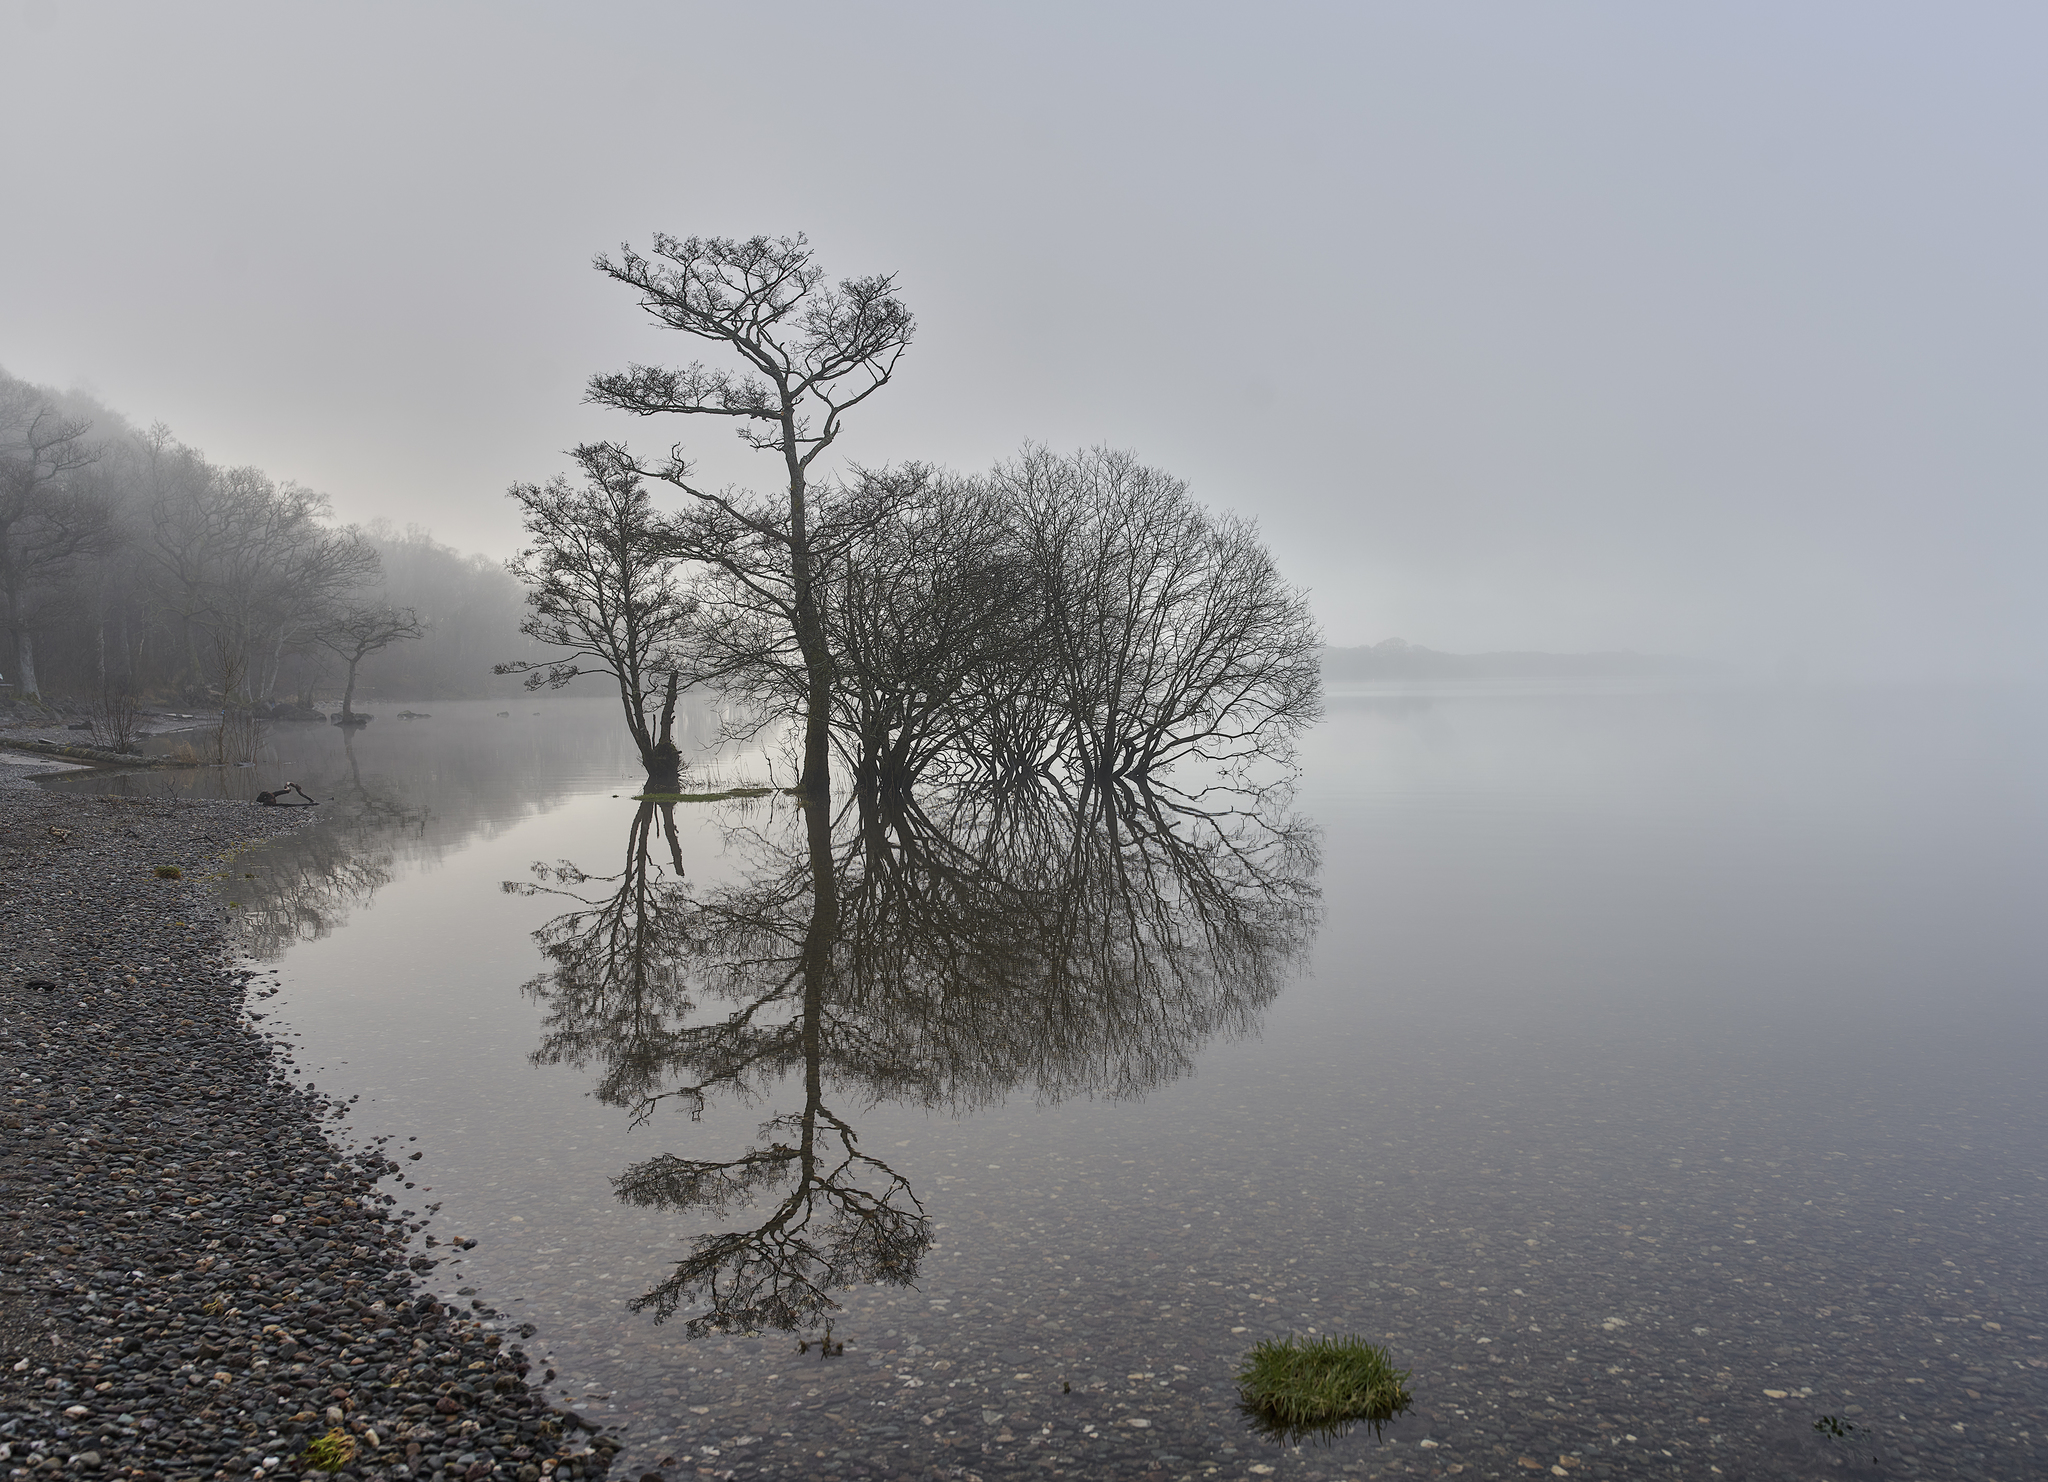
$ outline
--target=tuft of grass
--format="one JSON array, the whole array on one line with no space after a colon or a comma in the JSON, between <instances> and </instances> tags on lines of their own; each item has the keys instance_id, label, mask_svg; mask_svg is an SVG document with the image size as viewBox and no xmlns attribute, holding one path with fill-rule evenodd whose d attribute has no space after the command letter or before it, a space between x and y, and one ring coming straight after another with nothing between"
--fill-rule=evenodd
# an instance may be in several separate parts
<instances>
[{"instance_id":1,"label":"tuft of grass","mask_svg":"<svg viewBox=\"0 0 2048 1482\"><path fill-rule=\"evenodd\" d=\"M330 1472L339 1471L355 1458L358 1449L355 1440L344 1430L336 1427L309 1443L305 1455L305 1464L313 1469Z\"/></svg>"},{"instance_id":2,"label":"tuft of grass","mask_svg":"<svg viewBox=\"0 0 2048 1482\"><path fill-rule=\"evenodd\" d=\"M1291 1439L1335 1436L1357 1422L1366 1422L1378 1436L1386 1423L1414 1403L1406 1385L1410 1371L1395 1369L1386 1351L1355 1336L1304 1340L1291 1336L1263 1341L1247 1354L1237 1374L1243 1408L1264 1427Z\"/></svg>"},{"instance_id":3,"label":"tuft of grass","mask_svg":"<svg viewBox=\"0 0 2048 1482\"><path fill-rule=\"evenodd\" d=\"M157 879L178 880L183 878L183 870L177 865L161 865L156 867L154 872Z\"/></svg>"}]
</instances>

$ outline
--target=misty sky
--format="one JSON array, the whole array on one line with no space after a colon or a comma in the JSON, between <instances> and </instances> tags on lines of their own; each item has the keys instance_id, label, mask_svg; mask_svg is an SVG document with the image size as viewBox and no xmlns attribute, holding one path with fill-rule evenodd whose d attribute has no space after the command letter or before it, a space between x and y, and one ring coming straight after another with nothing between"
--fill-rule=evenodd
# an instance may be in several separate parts
<instances>
[{"instance_id":1,"label":"misty sky","mask_svg":"<svg viewBox=\"0 0 2048 1482\"><path fill-rule=\"evenodd\" d=\"M1203 501L1254 515L1337 644L1407 638L1447 650L1632 648L1863 673L2038 673L2048 655L2043 476L2048 470L2048 11L2038 6L1495 4L1325 5L106 5L0 0L1 111L12 175L0 208L0 368L92 394L207 451L324 489L345 518L419 522L456 547L507 554L518 540L504 486L564 469L574 441L615 436L652 452L685 435L712 479L773 480L721 427L646 424L579 405L591 372L694 355L587 266L594 252L676 234L809 233L834 275L894 269L921 328L897 383L853 421L846 456L981 468L1024 443L1123 445L1187 479Z\"/></svg>"}]
</instances>

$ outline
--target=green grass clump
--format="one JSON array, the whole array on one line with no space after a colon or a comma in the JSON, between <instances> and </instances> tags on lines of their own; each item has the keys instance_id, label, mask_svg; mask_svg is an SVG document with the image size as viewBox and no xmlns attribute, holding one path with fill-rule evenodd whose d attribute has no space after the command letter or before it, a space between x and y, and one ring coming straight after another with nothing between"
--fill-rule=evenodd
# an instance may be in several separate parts
<instances>
[{"instance_id":1,"label":"green grass clump","mask_svg":"<svg viewBox=\"0 0 2048 1482\"><path fill-rule=\"evenodd\" d=\"M155 874L156 878L167 880L180 880L183 876L183 870L177 865L162 865L155 868Z\"/></svg>"},{"instance_id":2,"label":"green grass clump","mask_svg":"<svg viewBox=\"0 0 2048 1482\"><path fill-rule=\"evenodd\" d=\"M1243 1408L1264 1426L1291 1438L1335 1435L1357 1422L1367 1422L1378 1436L1384 1424L1413 1405L1406 1383L1410 1371L1394 1369L1386 1351L1355 1337L1302 1340L1290 1337L1261 1342L1248 1353L1238 1373Z\"/></svg>"},{"instance_id":3,"label":"green grass clump","mask_svg":"<svg viewBox=\"0 0 2048 1482\"><path fill-rule=\"evenodd\" d=\"M357 1453L357 1443L346 1431L336 1428L310 1442L305 1453L305 1463L312 1469L331 1472L338 1471L354 1459Z\"/></svg>"}]
</instances>

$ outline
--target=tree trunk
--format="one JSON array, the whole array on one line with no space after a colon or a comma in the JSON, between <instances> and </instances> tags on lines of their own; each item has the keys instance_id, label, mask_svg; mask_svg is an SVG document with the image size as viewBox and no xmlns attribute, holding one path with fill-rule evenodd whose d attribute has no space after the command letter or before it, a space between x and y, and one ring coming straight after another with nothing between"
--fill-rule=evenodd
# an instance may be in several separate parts
<instances>
[{"instance_id":1,"label":"tree trunk","mask_svg":"<svg viewBox=\"0 0 2048 1482\"><path fill-rule=\"evenodd\" d=\"M671 671L666 689L657 746L671 752L676 750L673 741L673 725L678 696L679 676L675 671Z\"/></svg>"},{"instance_id":2,"label":"tree trunk","mask_svg":"<svg viewBox=\"0 0 2048 1482\"><path fill-rule=\"evenodd\" d=\"M679 750L673 742L673 720L677 702L678 674L670 672L657 736L643 753L643 763L648 773L645 793L680 791L681 762Z\"/></svg>"},{"instance_id":3,"label":"tree trunk","mask_svg":"<svg viewBox=\"0 0 2048 1482\"><path fill-rule=\"evenodd\" d=\"M356 678L359 659L351 659L348 663L348 670L342 707L342 716L345 723L353 718L352 703L353 692L356 684Z\"/></svg>"},{"instance_id":4,"label":"tree trunk","mask_svg":"<svg viewBox=\"0 0 2048 1482\"><path fill-rule=\"evenodd\" d=\"M656 769L654 754L654 739L647 723L644 700L640 687L641 678L634 650L629 640L623 661L617 663L613 669L626 722L644 767L651 775Z\"/></svg>"},{"instance_id":5,"label":"tree trunk","mask_svg":"<svg viewBox=\"0 0 2048 1482\"><path fill-rule=\"evenodd\" d=\"M805 722L804 767L800 786L806 798L819 802L829 801L830 742L829 719L832 680L829 654L819 625L813 621L809 639L799 636L799 648L806 662L807 680L807 711Z\"/></svg>"},{"instance_id":6,"label":"tree trunk","mask_svg":"<svg viewBox=\"0 0 2048 1482\"><path fill-rule=\"evenodd\" d=\"M784 390L783 442L790 489L790 546L797 646L805 664L807 688L803 772L799 785L804 797L815 802L829 802L830 731L829 723L833 678L831 654L820 605L809 543L805 471L798 453L794 414Z\"/></svg>"},{"instance_id":7,"label":"tree trunk","mask_svg":"<svg viewBox=\"0 0 2048 1482\"><path fill-rule=\"evenodd\" d=\"M260 686L260 693L254 697L268 703L273 697L277 678L281 670L282 652L286 642L286 634L281 627L275 646L269 669Z\"/></svg>"},{"instance_id":8,"label":"tree trunk","mask_svg":"<svg viewBox=\"0 0 2048 1482\"><path fill-rule=\"evenodd\" d=\"M17 629L17 688L16 693L20 698L39 700L39 690L35 668L32 636L24 629Z\"/></svg>"},{"instance_id":9,"label":"tree trunk","mask_svg":"<svg viewBox=\"0 0 2048 1482\"><path fill-rule=\"evenodd\" d=\"M0 591L4 591L6 600L6 624L15 641L15 695L21 699L37 698L37 691L32 640L22 620L20 587L11 563L6 560L4 550L0 550Z\"/></svg>"}]
</instances>

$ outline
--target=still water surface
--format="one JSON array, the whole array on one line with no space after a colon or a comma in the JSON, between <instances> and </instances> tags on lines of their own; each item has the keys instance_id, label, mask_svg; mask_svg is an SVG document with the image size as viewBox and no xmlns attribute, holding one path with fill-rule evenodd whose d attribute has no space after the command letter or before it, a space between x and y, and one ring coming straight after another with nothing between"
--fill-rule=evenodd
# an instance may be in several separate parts
<instances>
[{"instance_id":1,"label":"still water surface","mask_svg":"<svg viewBox=\"0 0 2048 1482\"><path fill-rule=\"evenodd\" d=\"M830 953L819 958L816 836L785 798L677 806L670 838L603 704L447 705L357 735L279 728L264 766L204 787L306 783L333 822L244 859L229 889L283 992L257 1006L296 1035L302 1069L324 1089L356 1097L354 1134L389 1137L433 1234L478 1240L428 1279L501 1307L577 1408L626 1428L625 1475L1448 1476L2048 1476L2047 1075L2048 712L2033 695L1888 691L1580 693L1524 688L1334 693L1293 797L1218 817L1105 813L1069 800L1002 817L969 800L830 836ZM785 1192L768 1180L708 1209L719 1180L790 1171L810 1138L840 1159L804 1186L820 1242L838 1233L877 1279L836 1297L833 1359L783 1333L688 1335L708 1288L689 1288L666 1323L632 1306L713 1235L753 1283L727 1310L757 1316L807 1268L759 1234ZM1412 1370L1416 1409L1386 1431L1295 1450L1254 1434L1234 1409L1233 1365L1255 1340L1288 1333L1365 1333ZM782 764L743 754L717 764L729 780L788 779Z\"/></svg>"}]
</instances>

